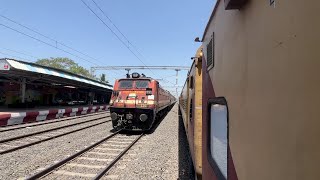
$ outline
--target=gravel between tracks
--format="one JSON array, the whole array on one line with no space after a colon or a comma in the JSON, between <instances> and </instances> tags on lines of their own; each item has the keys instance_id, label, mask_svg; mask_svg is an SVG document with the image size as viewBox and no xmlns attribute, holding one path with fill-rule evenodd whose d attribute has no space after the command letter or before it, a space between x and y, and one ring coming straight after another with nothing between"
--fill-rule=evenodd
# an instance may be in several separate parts
<instances>
[{"instance_id":1,"label":"gravel between tracks","mask_svg":"<svg viewBox=\"0 0 320 180\"><path fill-rule=\"evenodd\" d=\"M29 175L34 174L39 168L43 168L52 164L56 161L63 159L68 155L74 154L78 150L83 149L85 145L88 145L88 142L95 142L110 134L109 130L113 128L111 122L110 122L93 127L52 140L20 150L7 154L0 156L0 179L15 179ZM77 128L81 128L78 125Z\"/></svg>"},{"instance_id":2,"label":"gravel between tracks","mask_svg":"<svg viewBox=\"0 0 320 180\"><path fill-rule=\"evenodd\" d=\"M143 179L147 180L154 179L174 180L179 179L194 179L189 151L187 145L186 135L184 131L182 123L179 123L178 112L178 105L175 105L155 130L152 134L147 134L138 141L136 145L132 147L123 158L125 161L121 160L110 170L105 179L123 179ZM134 154L129 157L128 154Z\"/></svg>"}]
</instances>

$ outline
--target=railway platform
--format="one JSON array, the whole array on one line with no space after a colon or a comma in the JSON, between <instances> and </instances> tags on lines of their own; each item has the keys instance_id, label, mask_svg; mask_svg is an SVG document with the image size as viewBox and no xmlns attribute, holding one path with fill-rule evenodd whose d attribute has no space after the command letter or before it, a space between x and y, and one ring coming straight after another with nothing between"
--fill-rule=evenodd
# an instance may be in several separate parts
<instances>
[{"instance_id":1,"label":"railway platform","mask_svg":"<svg viewBox=\"0 0 320 180\"><path fill-rule=\"evenodd\" d=\"M75 116L87 114L96 112L105 111L107 110L109 106L105 104L103 105L80 106L63 106L39 107L31 109L13 109L3 108L5 107L0 108L0 126L5 126L25 123L36 122L55 119L57 118Z\"/></svg>"},{"instance_id":2,"label":"railway platform","mask_svg":"<svg viewBox=\"0 0 320 180\"><path fill-rule=\"evenodd\" d=\"M93 78L86 77L66 71L33 63L5 58L0 60L0 126L4 126L25 123L41 121L64 117L73 116L106 110L111 95L112 89L110 89L111 85Z\"/></svg>"}]
</instances>

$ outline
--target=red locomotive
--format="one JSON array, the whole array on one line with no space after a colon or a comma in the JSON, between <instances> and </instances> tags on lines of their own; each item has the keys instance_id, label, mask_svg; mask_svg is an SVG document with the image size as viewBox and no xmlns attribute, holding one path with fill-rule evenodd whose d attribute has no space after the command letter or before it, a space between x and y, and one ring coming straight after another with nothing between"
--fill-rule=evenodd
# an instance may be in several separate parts
<instances>
[{"instance_id":1,"label":"red locomotive","mask_svg":"<svg viewBox=\"0 0 320 180\"><path fill-rule=\"evenodd\" d=\"M127 74L127 78L115 80L114 90L110 102L110 110L112 122L115 129L138 130L149 130L152 126L155 121L156 117L167 111L172 107L176 100L170 93L169 91L165 90L160 86L158 81L142 74L136 73L132 73L132 75Z\"/></svg>"}]
</instances>

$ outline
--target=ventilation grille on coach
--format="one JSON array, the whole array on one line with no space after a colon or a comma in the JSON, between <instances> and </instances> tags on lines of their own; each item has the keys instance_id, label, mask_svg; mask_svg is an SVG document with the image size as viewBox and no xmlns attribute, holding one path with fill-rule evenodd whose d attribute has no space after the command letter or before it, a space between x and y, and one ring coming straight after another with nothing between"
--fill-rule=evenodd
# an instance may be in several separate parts
<instances>
[{"instance_id":1,"label":"ventilation grille on coach","mask_svg":"<svg viewBox=\"0 0 320 180\"><path fill-rule=\"evenodd\" d=\"M214 33L212 37L212 38L208 44L207 47L207 67L208 69L214 66Z\"/></svg>"}]
</instances>

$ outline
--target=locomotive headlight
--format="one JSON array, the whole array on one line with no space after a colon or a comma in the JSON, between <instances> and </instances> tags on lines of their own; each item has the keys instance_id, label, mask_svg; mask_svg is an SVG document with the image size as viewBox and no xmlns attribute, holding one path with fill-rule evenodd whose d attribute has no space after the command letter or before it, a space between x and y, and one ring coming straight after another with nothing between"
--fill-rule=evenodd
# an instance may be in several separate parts
<instances>
[{"instance_id":1,"label":"locomotive headlight","mask_svg":"<svg viewBox=\"0 0 320 180\"><path fill-rule=\"evenodd\" d=\"M139 78L140 76L140 74L135 72L136 73L132 73L132 78Z\"/></svg>"},{"instance_id":2,"label":"locomotive headlight","mask_svg":"<svg viewBox=\"0 0 320 180\"><path fill-rule=\"evenodd\" d=\"M146 88L146 93L147 97L148 95L152 95L152 88Z\"/></svg>"},{"instance_id":3,"label":"locomotive headlight","mask_svg":"<svg viewBox=\"0 0 320 180\"><path fill-rule=\"evenodd\" d=\"M115 119L116 121L118 117L117 113L113 112L112 114L111 112L111 118L114 122Z\"/></svg>"},{"instance_id":4,"label":"locomotive headlight","mask_svg":"<svg viewBox=\"0 0 320 180\"><path fill-rule=\"evenodd\" d=\"M139 118L141 120L139 121L145 122L148 118L149 117L145 114L141 114Z\"/></svg>"}]
</instances>

